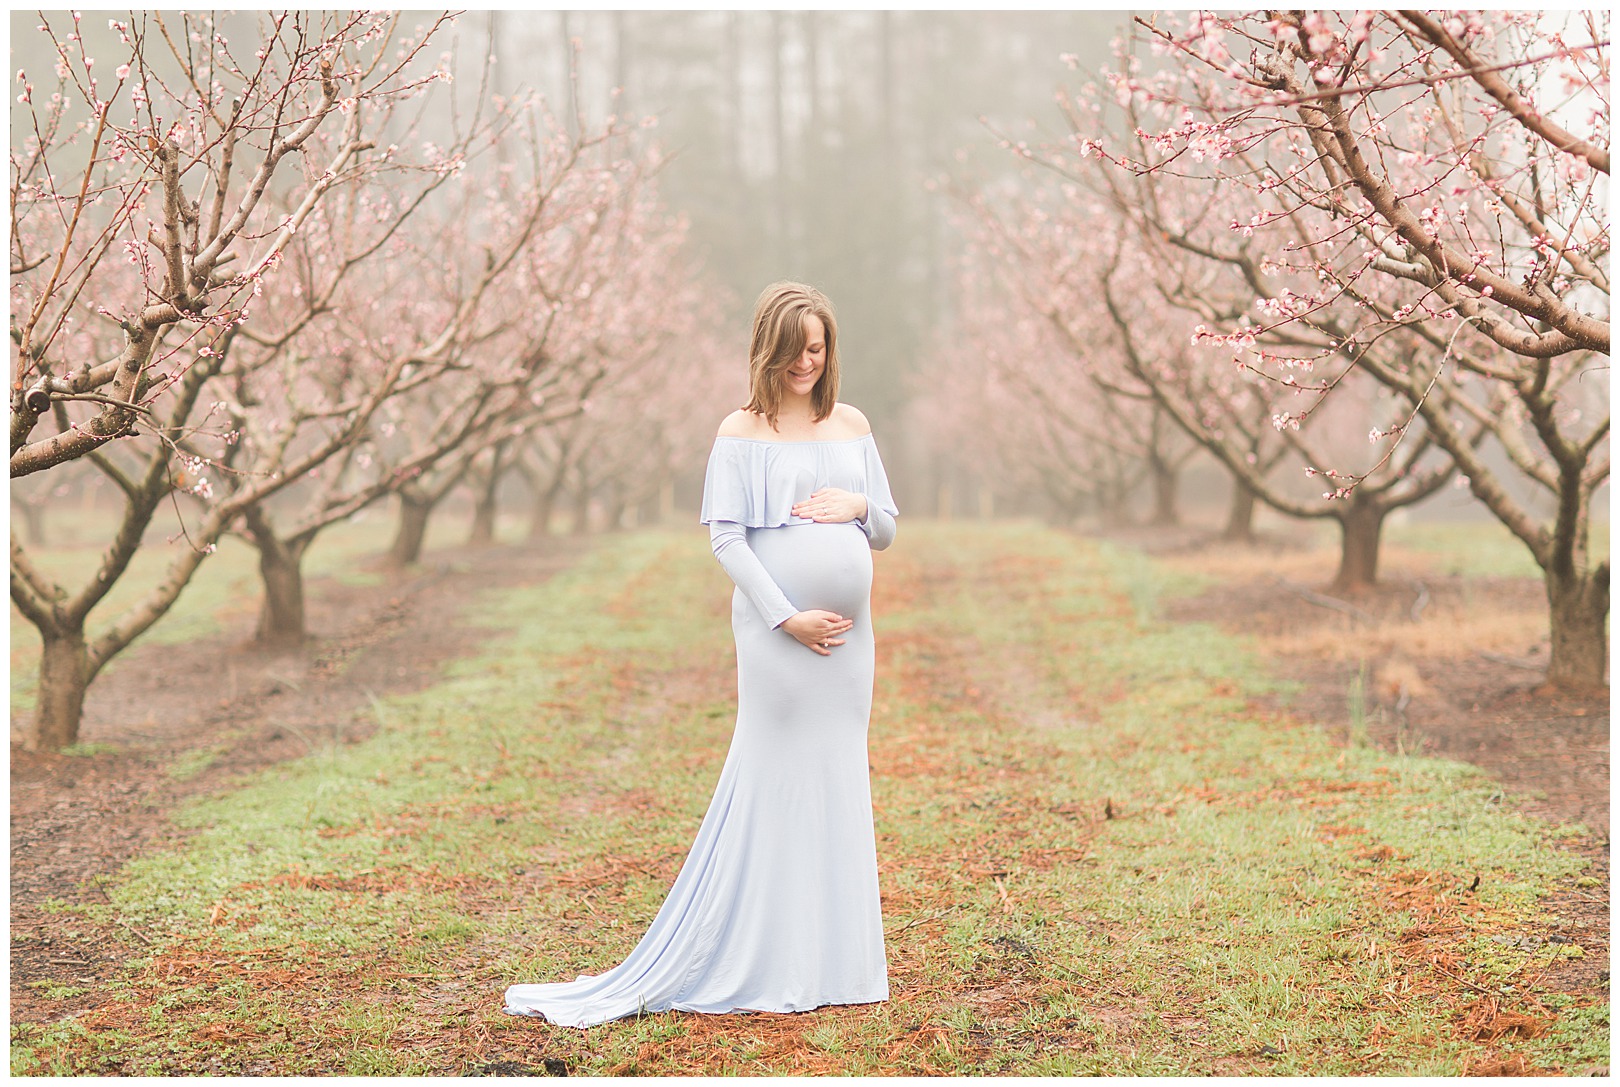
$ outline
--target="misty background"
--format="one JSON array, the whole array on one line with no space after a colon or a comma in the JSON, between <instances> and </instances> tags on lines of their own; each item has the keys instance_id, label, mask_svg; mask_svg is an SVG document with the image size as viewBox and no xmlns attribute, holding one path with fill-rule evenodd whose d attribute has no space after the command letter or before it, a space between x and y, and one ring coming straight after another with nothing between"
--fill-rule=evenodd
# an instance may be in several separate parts
<instances>
[{"instance_id":1,"label":"misty background","mask_svg":"<svg viewBox=\"0 0 1620 1087\"><path fill-rule=\"evenodd\" d=\"M1108 61L1111 41L1130 19L1126 12L469 12L458 23L458 68L464 85L486 49L495 59L493 88L502 95L531 87L563 114L576 106L589 123L610 116L657 119L646 134L673 157L659 178L670 209L689 218L694 249L711 276L728 288L737 338L744 344L754 299L767 283L784 278L805 281L825 290L839 313L842 397L868 414L909 512L977 509L980 500L966 471L931 454L905 408L922 352L949 338L954 318L949 184L1015 174L1020 164L997 140L1059 134L1063 127L1052 97L1061 86L1075 87ZM701 463L683 480L681 504L696 506ZM736 405L715 405L715 423ZM577 55L577 92L568 76ZM1060 58L1075 55L1079 71Z\"/></svg>"},{"instance_id":2,"label":"misty background","mask_svg":"<svg viewBox=\"0 0 1620 1087\"><path fill-rule=\"evenodd\" d=\"M766 283L798 279L825 290L839 313L843 398L870 418L904 511L917 515L1044 514L1045 498L986 485L929 437L908 409L927 352L952 341L958 305L952 293L960 241L951 222L957 192L1015 184L1025 165L999 141L1061 142L1067 130L1053 97L1094 79L1113 59L1112 43L1131 23L1129 11L466 11L437 47L453 59L458 104L468 113L481 93L538 92L560 118L578 114L589 128L609 117L652 122L639 135L667 155L658 190L671 211L689 220L691 250L712 281L722 284L739 375L746 373L746 338L753 301ZM1202 453L1187 467L1182 496L1188 509L1224 507L1227 475ZM45 70L51 60L34 11L11 13L13 67ZM1447 490L1413 511L1424 519L1488 517L1465 490ZM696 510L703 463L681 466L676 485L677 510ZM111 50L116 39L99 16L83 21L87 44ZM251 36L260 11L220 13L220 27ZM12 109L12 144L25 136L27 112ZM458 118L425 118L424 132L451 131ZM715 425L738 404L715 404Z\"/></svg>"}]
</instances>

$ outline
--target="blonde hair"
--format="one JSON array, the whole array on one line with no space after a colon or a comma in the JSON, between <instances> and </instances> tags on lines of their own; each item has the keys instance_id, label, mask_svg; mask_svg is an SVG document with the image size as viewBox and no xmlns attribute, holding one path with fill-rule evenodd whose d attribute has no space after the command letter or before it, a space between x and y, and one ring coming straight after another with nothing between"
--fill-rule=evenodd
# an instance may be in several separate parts
<instances>
[{"instance_id":1,"label":"blonde hair","mask_svg":"<svg viewBox=\"0 0 1620 1087\"><path fill-rule=\"evenodd\" d=\"M838 401L839 369L836 320L830 301L817 289L800 283L785 281L769 285L757 299L752 326L750 353L750 399L744 410L762 414L774 431L780 407L783 374L802 355L807 340L802 321L807 314L822 321L826 344L825 369L811 392L812 420L819 422L829 417Z\"/></svg>"}]
</instances>

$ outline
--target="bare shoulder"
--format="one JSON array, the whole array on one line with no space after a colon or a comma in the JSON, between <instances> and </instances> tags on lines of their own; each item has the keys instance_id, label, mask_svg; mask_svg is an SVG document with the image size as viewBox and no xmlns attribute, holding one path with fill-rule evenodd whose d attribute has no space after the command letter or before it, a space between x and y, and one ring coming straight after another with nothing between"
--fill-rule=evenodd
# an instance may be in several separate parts
<instances>
[{"instance_id":1,"label":"bare shoulder","mask_svg":"<svg viewBox=\"0 0 1620 1087\"><path fill-rule=\"evenodd\" d=\"M866 416L858 408L840 401L834 408L829 421L836 423L839 429L846 432L852 438L871 433L872 428Z\"/></svg>"},{"instance_id":2,"label":"bare shoulder","mask_svg":"<svg viewBox=\"0 0 1620 1087\"><path fill-rule=\"evenodd\" d=\"M747 438L756 436L759 428L764 425L762 417L745 409L738 409L727 416L721 423L716 436L742 437Z\"/></svg>"}]
</instances>

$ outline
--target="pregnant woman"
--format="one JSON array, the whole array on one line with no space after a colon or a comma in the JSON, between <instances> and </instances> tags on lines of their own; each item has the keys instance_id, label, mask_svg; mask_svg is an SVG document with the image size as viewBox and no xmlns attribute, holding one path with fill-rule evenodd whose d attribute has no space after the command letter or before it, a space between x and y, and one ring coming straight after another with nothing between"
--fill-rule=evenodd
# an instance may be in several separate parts
<instances>
[{"instance_id":1,"label":"pregnant woman","mask_svg":"<svg viewBox=\"0 0 1620 1087\"><path fill-rule=\"evenodd\" d=\"M731 616L738 658L738 719L721 777L688 858L645 937L619 967L569 983L514 985L506 991L506 1010L584 1027L644 1011L801 1011L825 1005L876 1002L888 996L868 771L867 732L873 691L874 647L869 607L871 555L893 541L897 513L869 426L860 411L838 402L837 330L831 306L819 290L780 282L766 289L755 307L750 357L751 400L722 422L709 459L702 510L714 552L736 585Z\"/></svg>"}]
</instances>

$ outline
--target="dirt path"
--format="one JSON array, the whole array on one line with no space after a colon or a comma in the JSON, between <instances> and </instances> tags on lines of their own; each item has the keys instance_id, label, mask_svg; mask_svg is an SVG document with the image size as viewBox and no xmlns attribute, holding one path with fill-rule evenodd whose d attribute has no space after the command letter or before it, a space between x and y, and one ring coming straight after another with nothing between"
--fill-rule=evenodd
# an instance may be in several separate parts
<instances>
[{"instance_id":1,"label":"dirt path","mask_svg":"<svg viewBox=\"0 0 1620 1087\"><path fill-rule=\"evenodd\" d=\"M48 905L102 901L99 884L138 853L169 847L187 834L171 820L176 808L190 798L223 790L246 773L334 744L360 741L372 730L371 700L426 687L437 679L444 663L475 651L488 634L464 620L469 603L485 590L535 583L556 573L583 550L582 543L558 538L543 548L501 547L433 552L422 566L364 588L316 578L308 587L312 641L302 648L269 653L253 644L251 619L205 642L135 647L91 688L79 740L114 748L106 753L72 757L11 749L11 1021L39 1021L51 1014L34 987L41 983L87 989L85 1007L96 1003L95 995L139 946L137 933L120 929L97 931L80 917L64 926Z\"/></svg>"}]
</instances>

